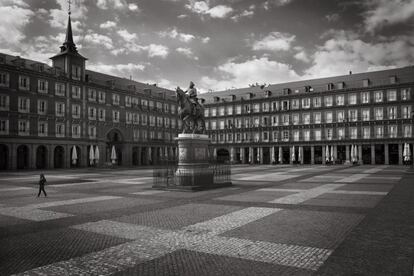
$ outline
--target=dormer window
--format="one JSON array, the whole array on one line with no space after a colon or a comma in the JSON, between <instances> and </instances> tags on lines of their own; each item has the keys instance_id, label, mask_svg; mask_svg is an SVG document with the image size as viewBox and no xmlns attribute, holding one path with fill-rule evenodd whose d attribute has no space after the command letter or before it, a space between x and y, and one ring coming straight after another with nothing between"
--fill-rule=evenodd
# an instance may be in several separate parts
<instances>
[{"instance_id":1,"label":"dormer window","mask_svg":"<svg viewBox=\"0 0 414 276\"><path fill-rule=\"evenodd\" d=\"M370 80L368 79L364 79L363 82L363 87L369 87L370 85Z\"/></svg>"},{"instance_id":2,"label":"dormer window","mask_svg":"<svg viewBox=\"0 0 414 276\"><path fill-rule=\"evenodd\" d=\"M219 102L220 101L220 97L215 96L214 98L214 102Z\"/></svg>"},{"instance_id":3,"label":"dormer window","mask_svg":"<svg viewBox=\"0 0 414 276\"><path fill-rule=\"evenodd\" d=\"M290 88L284 88L283 91L283 95L289 95L291 91Z\"/></svg>"},{"instance_id":4,"label":"dormer window","mask_svg":"<svg viewBox=\"0 0 414 276\"><path fill-rule=\"evenodd\" d=\"M389 81L390 79L390 84L396 84L397 82L397 77L395 76L390 76Z\"/></svg>"},{"instance_id":5,"label":"dormer window","mask_svg":"<svg viewBox=\"0 0 414 276\"><path fill-rule=\"evenodd\" d=\"M76 80L80 80L81 78L81 68L80 66L72 65L72 79Z\"/></svg>"},{"instance_id":6,"label":"dormer window","mask_svg":"<svg viewBox=\"0 0 414 276\"><path fill-rule=\"evenodd\" d=\"M314 89L310 86L305 86L305 92L312 92L313 90Z\"/></svg>"},{"instance_id":7,"label":"dormer window","mask_svg":"<svg viewBox=\"0 0 414 276\"><path fill-rule=\"evenodd\" d=\"M343 82L338 82L337 85L337 89L344 89L345 87L345 83Z\"/></svg>"},{"instance_id":8,"label":"dormer window","mask_svg":"<svg viewBox=\"0 0 414 276\"><path fill-rule=\"evenodd\" d=\"M327 86L327 90L329 91L334 90L334 84L332 83L328 83Z\"/></svg>"},{"instance_id":9,"label":"dormer window","mask_svg":"<svg viewBox=\"0 0 414 276\"><path fill-rule=\"evenodd\" d=\"M25 91L29 90L30 86L30 78L27 76L19 76L19 89L22 90L27 90Z\"/></svg>"},{"instance_id":10,"label":"dormer window","mask_svg":"<svg viewBox=\"0 0 414 276\"><path fill-rule=\"evenodd\" d=\"M247 99L252 99L254 97L254 93L248 93L247 97L249 98Z\"/></svg>"},{"instance_id":11,"label":"dormer window","mask_svg":"<svg viewBox=\"0 0 414 276\"><path fill-rule=\"evenodd\" d=\"M272 92L268 90L266 91L265 92L265 97L270 97L272 94Z\"/></svg>"}]
</instances>

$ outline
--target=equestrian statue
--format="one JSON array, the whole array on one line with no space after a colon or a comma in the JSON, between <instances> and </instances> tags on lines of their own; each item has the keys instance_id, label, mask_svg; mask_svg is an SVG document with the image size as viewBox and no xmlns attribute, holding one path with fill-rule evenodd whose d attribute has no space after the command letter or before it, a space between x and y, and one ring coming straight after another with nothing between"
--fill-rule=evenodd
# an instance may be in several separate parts
<instances>
[{"instance_id":1,"label":"equestrian statue","mask_svg":"<svg viewBox=\"0 0 414 276\"><path fill-rule=\"evenodd\" d=\"M197 95L197 91L194 84L191 80L188 90L184 91L179 87L176 88L177 99L178 105L178 114L183 123L183 133L204 134L205 130L204 108L198 101Z\"/></svg>"}]
</instances>

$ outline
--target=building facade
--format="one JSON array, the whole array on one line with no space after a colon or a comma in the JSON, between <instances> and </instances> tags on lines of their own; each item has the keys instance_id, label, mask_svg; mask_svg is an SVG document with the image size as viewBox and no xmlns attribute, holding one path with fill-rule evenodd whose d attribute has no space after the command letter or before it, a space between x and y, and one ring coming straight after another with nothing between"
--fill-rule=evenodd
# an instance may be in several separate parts
<instances>
[{"instance_id":1,"label":"building facade","mask_svg":"<svg viewBox=\"0 0 414 276\"><path fill-rule=\"evenodd\" d=\"M91 71L86 68L86 58L79 54L73 41L70 17L69 17L65 40L59 53L52 58L52 66L14 56L0 54L0 169L41 169L98 166L114 163L119 165L134 166L156 164L162 159L175 157L176 144L173 138L177 135L179 124L176 114L177 108L174 92L154 86Z\"/></svg>"},{"instance_id":2,"label":"building facade","mask_svg":"<svg viewBox=\"0 0 414 276\"><path fill-rule=\"evenodd\" d=\"M201 96L205 106L206 125L214 146L214 155L219 159L229 160L233 163L268 164L290 164L294 163L307 164L344 163L357 162L361 164L403 164L404 144L409 143L412 155L413 131L413 113L414 66L396 69L348 75L329 78L308 80L267 86L246 88L205 94Z\"/></svg>"}]
</instances>

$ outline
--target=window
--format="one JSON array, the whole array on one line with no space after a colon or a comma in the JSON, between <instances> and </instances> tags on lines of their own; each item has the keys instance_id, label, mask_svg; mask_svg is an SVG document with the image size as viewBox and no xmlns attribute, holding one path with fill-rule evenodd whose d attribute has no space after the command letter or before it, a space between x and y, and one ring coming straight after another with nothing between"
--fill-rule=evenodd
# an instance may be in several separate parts
<instances>
[{"instance_id":1,"label":"window","mask_svg":"<svg viewBox=\"0 0 414 276\"><path fill-rule=\"evenodd\" d=\"M369 121L370 119L370 109L363 109L362 112L362 120L365 121Z\"/></svg>"},{"instance_id":2,"label":"window","mask_svg":"<svg viewBox=\"0 0 414 276\"><path fill-rule=\"evenodd\" d=\"M294 130L293 133L293 140L295 141L299 141L300 137L300 133L299 130Z\"/></svg>"},{"instance_id":3,"label":"window","mask_svg":"<svg viewBox=\"0 0 414 276\"><path fill-rule=\"evenodd\" d=\"M38 121L38 136L47 136L48 132L48 126L47 122L40 121L39 123Z\"/></svg>"},{"instance_id":4,"label":"window","mask_svg":"<svg viewBox=\"0 0 414 276\"><path fill-rule=\"evenodd\" d=\"M354 122L356 122L358 119L358 110L354 109L350 110L349 111L349 121Z\"/></svg>"},{"instance_id":5,"label":"window","mask_svg":"<svg viewBox=\"0 0 414 276\"><path fill-rule=\"evenodd\" d=\"M157 127L163 127L163 118L161 117L157 117Z\"/></svg>"},{"instance_id":6,"label":"window","mask_svg":"<svg viewBox=\"0 0 414 276\"><path fill-rule=\"evenodd\" d=\"M345 129L343 128L338 128L337 131L337 136L339 140L345 139Z\"/></svg>"},{"instance_id":7,"label":"window","mask_svg":"<svg viewBox=\"0 0 414 276\"><path fill-rule=\"evenodd\" d=\"M89 88L88 91L88 100L91 101L95 102L96 100L96 90L94 89Z\"/></svg>"},{"instance_id":8,"label":"window","mask_svg":"<svg viewBox=\"0 0 414 276\"><path fill-rule=\"evenodd\" d=\"M19 97L18 98L18 104L19 102L18 108L18 112L23 113L28 113L30 110L30 102L29 98Z\"/></svg>"},{"instance_id":9,"label":"window","mask_svg":"<svg viewBox=\"0 0 414 276\"><path fill-rule=\"evenodd\" d=\"M269 123L270 121L268 116L263 116L262 119L262 126L265 126L266 127L270 125Z\"/></svg>"},{"instance_id":10,"label":"window","mask_svg":"<svg viewBox=\"0 0 414 276\"><path fill-rule=\"evenodd\" d=\"M344 95L337 95L336 98L336 105L339 106L343 106L344 104Z\"/></svg>"},{"instance_id":11,"label":"window","mask_svg":"<svg viewBox=\"0 0 414 276\"><path fill-rule=\"evenodd\" d=\"M299 114L293 114L292 116L292 120L294 125L298 125L299 123Z\"/></svg>"},{"instance_id":12,"label":"window","mask_svg":"<svg viewBox=\"0 0 414 276\"><path fill-rule=\"evenodd\" d=\"M236 114L241 114L241 105L237 105L236 108Z\"/></svg>"},{"instance_id":13,"label":"window","mask_svg":"<svg viewBox=\"0 0 414 276\"><path fill-rule=\"evenodd\" d=\"M272 115L272 126L277 126L279 123L279 116L278 115L274 115L273 117Z\"/></svg>"},{"instance_id":14,"label":"window","mask_svg":"<svg viewBox=\"0 0 414 276\"><path fill-rule=\"evenodd\" d=\"M299 107L299 99L292 99L292 109L299 109L300 105Z\"/></svg>"},{"instance_id":15,"label":"window","mask_svg":"<svg viewBox=\"0 0 414 276\"><path fill-rule=\"evenodd\" d=\"M46 115L47 113L47 101L45 100L38 100L38 114L41 115Z\"/></svg>"},{"instance_id":16,"label":"window","mask_svg":"<svg viewBox=\"0 0 414 276\"><path fill-rule=\"evenodd\" d=\"M162 107L162 103L160 102L156 102L156 105L157 111L162 112L163 111ZM128 97L130 96L126 96L126 98ZM127 98L126 101L127 103Z\"/></svg>"},{"instance_id":17,"label":"window","mask_svg":"<svg viewBox=\"0 0 414 276\"><path fill-rule=\"evenodd\" d=\"M9 96L7 95L0 95L0 111L8 111L9 109Z\"/></svg>"},{"instance_id":18,"label":"window","mask_svg":"<svg viewBox=\"0 0 414 276\"><path fill-rule=\"evenodd\" d=\"M277 142L279 138L279 132L277 131L273 131L272 137L274 142L275 140Z\"/></svg>"},{"instance_id":19,"label":"window","mask_svg":"<svg viewBox=\"0 0 414 276\"><path fill-rule=\"evenodd\" d=\"M332 123L333 121L333 113L330 111L326 112L325 113L325 122L328 123Z\"/></svg>"},{"instance_id":20,"label":"window","mask_svg":"<svg viewBox=\"0 0 414 276\"><path fill-rule=\"evenodd\" d=\"M358 132L356 127L351 127L350 130L350 138L353 139L357 139L358 137Z\"/></svg>"},{"instance_id":21,"label":"window","mask_svg":"<svg viewBox=\"0 0 414 276\"><path fill-rule=\"evenodd\" d=\"M304 130L303 132L303 136L305 141L310 141L310 130Z\"/></svg>"},{"instance_id":22,"label":"window","mask_svg":"<svg viewBox=\"0 0 414 276\"><path fill-rule=\"evenodd\" d=\"M55 95L60 96L65 96L66 87L65 84L61 83L57 83L59 82L55 83Z\"/></svg>"},{"instance_id":23,"label":"window","mask_svg":"<svg viewBox=\"0 0 414 276\"><path fill-rule=\"evenodd\" d=\"M355 94L350 94L348 97L348 103L349 105L353 105L357 104L357 95Z\"/></svg>"},{"instance_id":24,"label":"window","mask_svg":"<svg viewBox=\"0 0 414 276\"><path fill-rule=\"evenodd\" d=\"M369 139L370 137L370 127L363 127L362 131L363 133L363 138L365 139Z\"/></svg>"},{"instance_id":25,"label":"window","mask_svg":"<svg viewBox=\"0 0 414 276\"><path fill-rule=\"evenodd\" d=\"M126 118L125 122L127 123L125 124L131 124L132 122L132 116L133 116L131 112L126 112L125 114Z\"/></svg>"},{"instance_id":26,"label":"window","mask_svg":"<svg viewBox=\"0 0 414 276\"><path fill-rule=\"evenodd\" d=\"M383 127L381 126L377 126L375 129L375 134L376 138L383 138Z\"/></svg>"},{"instance_id":27,"label":"window","mask_svg":"<svg viewBox=\"0 0 414 276\"><path fill-rule=\"evenodd\" d=\"M57 123L56 125L55 134L56 132L56 137L64 137L65 135L65 125L62 123Z\"/></svg>"},{"instance_id":28,"label":"window","mask_svg":"<svg viewBox=\"0 0 414 276\"><path fill-rule=\"evenodd\" d=\"M9 87L9 74L5 72L0 72L0 87Z\"/></svg>"},{"instance_id":29,"label":"window","mask_svg":"<svg viewBox=\"0 0 414 276\"><path fill-rule=\"evenodd\" d=\"M364 104L366 104L370 102L370 96L369 92L362 92L361 95L361 102Z\"/></svg>"},{"instance_id":30,"label":"window","mask_svg":"<svg viewBox=\"0 0 414 276\"><path fill-rule=\"evenodd\" d=\"M314 114L314 123L316 124L320 124L321 122L321 113L319 112L315 113Z\"/></svg>"},{"instance_id":31,"label":"window","mask_svg":"<svg viewBox=\"0 0 414 276\"><path fill-rule=\"evenodd\" d=\"M383 92L381 91L376 91L374 92L375 98L375 102L383 102Z\"/></svg>"},{"instance_id":32,"label":"window","mask_svg":"<svg viewBox=\"0 0 414 276\"><path fill-rule=\"evenodd\" d=\"M263 141L269 141L269 133L266 131L262 133Z\"/></svg>"},{"instance_id":33,"label":"window","mask_svg":"<svg viewBox=\"0 0 414 276\"><path fill-rule=\"evenodd\" d=\"M79 119L80 117L80 109L81 111L80 105L76 104L72 104L72 118Z\"/></svg>"},{"instance_id":34,"label":"window","mask_svg":"<svg viewBox=\"0 0 414 276\"><path fill-rule=\"evenodd\" d=\"M224 116L225 114L225 109L223 105L222 107L220 107L218 108L219 116Z\"/></svg>"},{"instance_id":35,"label":"window","mask_svg":"<svg viewBox=\"0 0 414 276\"><path fill-rule=\"evenodd\" d=\"M322 102L321 101L321 97L314 97L313 100L313 107L317 108L321 107Z\"/></svg>"},{"instance_id":36,"label":"window","mask_svg":"<svg viewBox=\"0 0 414 276\"><path fill-rule=\"evenodd\" d=\"M310 124L310 113L304 113L303 112L302 117L303 124Z\"/></svg>"},{"instance_id":37,"label":"window","mask_svg":"<svg viewBox=\"0 0 414 276\"><path fill-rule=\"evenodd\" d=\"M375 115L375 120L383 120L383 108L381 107L377 108L374 109Z\"/></svg>"},{"instance_id":38,"label":"window","mask_svg":"<svg viewBox=\"0 0 414 276\"><path fill-rule=\"evenodd\" d=\"M99 109L98 112L98 117L99 121L105 121L105 109Z\"/></svg>"},{"instance_id":39,"label":"window","mask_svg":"<svg viewBox=\"0 0 414 276\"><path fill-rule=\"evenodd\" d=\"M155 126L155 116L150 115L149 118L149 125L153 127Z\"/></svg>"},{"instance_id":40,"label":"window","mask_svg":"<svg viewBox=\"0 0 414 276\"><path fill-rule=\"evenodd\" d=\"M139 141L139 129L134 129L133 132L133 140L135 141Z\"/></svg>"},{"instance_id":41,"label":"window","mask_svg":"<svg viewBox=\"0 0 414 276\"><path fill-rule=\"evenodd\" d=\"M30 88L30 78L27 76L19 76L19 89L22 90L28 91Z\"/></svg>"},{"instance_id":42,"label":"window","mask_svg":"<svg viewBox=\"0 0 414 276\"><path fill-rule=\"evenodd\" d=\"M284 142L290 141L289 140L289 131L288 130L284 130L282 133L283 137L284 138L282 138Z\"/></svg>"},{"instance_id":43,"label":"window","mask_svg":"<svg viewBox=\"0 0 414 276\"><path fill-rule=\"evenodd\" d=\"M278 111L279 109L279 102L273 102L271 103L272 111Z\"/></svg>"},{"instance_id":44,"label":"window","mask_svg":"<svg viewBox=\"0 0 414 276\"><path fill-rule=\"evenodd\" d=\"M398 130L397 125L390 125L388 129L388 136L391 138L397 138Z\"/></svg>"},{"instance_id":45,"label":"window","mask_svg":"<svg viewBox=\"0 0 414 276\"><path fill-rule=\"evenodd\" d=\"M250 122L249 118L245 118L244 121L245 122L244 125L245 128L249 128L250 126Z\"/></svg>"},{"instance_id":46,"label":"window","mask_svg":"<svg viewBox=\"0 0 414 276\"><path fill-rule=\"evenodd\" d=\"M411 106L402 106L402 118L405 119L409 119L411 115Z\"/></svg>"},{"instance_id":47,"label":"window","mask_svg":"<svg viewBox=\"0 0 414 276\"><path fill-rule=\"evenodd\" d=\"M76 80L80 80L81 78L81 68L80 66L72 65L72 79Z\"/></svg>"},{"instance_id":48,"label":"window","mask_svg":"<svg viewBox=\"0 0 414 276\"><path fill-rule=\"evenodd\" d=\"M363 82L363 87L369 87L370 83L370 80L368 79L364 79Z\"/></svg>"},{"instance_id":49,"label":"window","mask_svg":"<svg viewBox=\"0 0 414 276\"><path fill-rule=\"evenodd\" d=\"M175 114L177 107L178 106L172 105L171 106L171 114Z\"/></svg>"},{"instance_id":50,"label":"window","mask_svg":"<svg viewBox=\"0 0 414 276\"><path fill-rule=\"evenodd\" d=\"M113 119L112 121L116 123L120 122L119 121L119 116L120 118L119 113L119 111L115 110L113 110L112 113L112 119Z\"/></svg>"},{"instance_id":51,"label":"window","mask_svg":"<svg viewBox=\"0 0 414 276\"><path fill-rule=\"evenodd\" d=\"M209 117L209 108L205 108L204 111L204 115L206 118Z\"/></svg>"},{"instance_id":52,"label":"window","mask_svg":"<svg viewBox=\"0 0 414 276\"><path fill-rule=\"evenodd\" d=\"M388 90L387 93L387 101L396 101L397 99L397 91L395 90Z\"/></svg>"},{"instance_id":53,"label":"window","mask_svg":"<svg viewBox=\"0 0 414 276\"><path fill-rule=\"evenodd\" d=\"M254 103L256 104L253 104L253 112L258 113L256 112L260 112L260 105L258 103Z\"/></svg>"},{"instance_id":54,"label":"window","mask_svg":"<svg viewBox=\"0 0 414 276\"><path fill-rule=\"evenodd\" d=\"M119 105L120 100L120 96L117 94L112 94L112 101L113 105Z\"/></svg>"},{"instance_id":55,"label":"window","mask_svg":"<svg viewBox=\"0 0 414 276\"><path fill-rule=\"evenodd\" d=\"M217 115L217 109L215 108L211 108L211 113L212 117L216 117Z\"/></svg>"},{"instance_id":56,"label":"window","mask_svg":"<svg viewBox=\"0 0 414 276\"><path fill-rule=\"evenodd\" d=\"M18 134L24 136L29 135L29 130L30 132L29 125L30 127L29 122L28 120L27 120L18 120Z\"/></svg>"},{"instance_id":57,"label":"window","mask_svg":"<svg viewBox=\"0 0 414 276\"><path fill-rule=\"evenodd\" d=\"M148 136L147 131L142 131L141 134L142 134L142 138L144 141L148 139Z\"/></svg>"},{"instance_id":58,"label":"window","mask_svg":"<svg viewBox=\"0 0 414 276\"><path fill-rule=\"evenodd\" d=\"M254 120L254 127L259 127L260 125L260 121L258 117L255 117Z\"/></svg>"},{"instance_id":59,"label":"window","mask_svg":"<svg viewBox=\"0 0 414 276\"><path fill-rule=\"evenodd\" d=\"M316 141L320 141L321 139L321 131L320 129L316 129L315 131L314 129L314 138Z\"/></svg>"},{"instance_id":60,"label":"window","mask_svg":"<svg viewBox=\"0 0 414 276\"><path fill-rule=\"evenodd\" d=\"M92 107L89 107L88 110L88 119L91 120L96 120L96 108Z\"/></svg>"},{"instance_id":61,"label":"window","mask_svg":"<svg viewBox=\"0 0 414 276\"><path fill-rule=\"evenodd\" d=\"M235 120L235 124L236 128L241 128L242 126L242 120L240 118L236 118Z\"/></svg>"},{"instance_id":62,"label":"window","mask_svg":"<svg viewBox=\"0 0 414 276\"><path fill-rule=\"evenodd\" d=\"M170 124L170 119L166 117L164 119L164 124L166 128L169 128Z\"/></svg>"},{"instance_id":63,"label":"window","mask_svg":"<svg viewBox=\"0 0 414 276\"><path fill-rule=\"evenodd\" d=\"M88 134L90 139L95 139L96 137L96 132L97 134L96 127L94 126L88 126Z\"/></svg>"},{"instance_id":64,"label":"window","mask_svg":"<svg viewBox=\"0 0 414 276\"><path fill-rule=\"evenodd\" d=\"M397 107L388 107L388 119L396 119L397 113L396 115L397 111Z\"/></svg>"},{"instance_id":65,"label":"window","mask_svg":"<svg viewBox=\"0 0 414 276\"><path fill-rule=\"evenodd\" d=\"M290 105L288 100L284 100L283 102L282 100L282 110L285 111L289 110L290 109Z\"/></svg>"},{"instance_id":66,"label":"window","mask_svg":"<svg viewBox=\"0 0 414 276\"><path fill-rule=\"evenodd\" d=\"M328 107L332 106L333 102L332 96L325 96L324 98L325 102L325 106Z\"/></svg>"},{"instance_id":67,"label":"window","mask_svg":"<svg viewBox=\"0 0 414 276\"><path fill-rule=\"evenodd\" d=\"M411 98L411 88L405 88L401 89L401 100L410 100Z\"/></svg>"},{"instance_id":68,"label":"window","mask_svg":"<svg viewBox=\"0 0 414 276\"><path fill-rule=\"evenodd\" d=\"M142 114L142 120L141 121L143 126L146 126L148 122L147 123L148 119L148 118L146 114Z\"/></svg>"},{"instance_id":69,"label":"window","mask_svg":"<svg viewBox=\"0 0 414 276\"><path fill-rule=\"evenodd\" d=\"M81 90L79 86L72 86L72 98L76 99L80 99L81 97Z\"/></svg>"},{"instance_id":70,"label":"window","mask_svg":"<svg viewBox=\"0 0 414 276\"><path fill-rule=\"evenodd\" d=\"M48 91L48 81L40 79L38 81L38 92L41 93L47 93Z\"/></svg>"},{"instance_id":71,"label":"window","mask_svg":"<svg viewBox=\"0 0 414 276\"><path fill-rule=\"evenodd\" d=\"M343 110L339 110L341 111L337 111L337 122L341 123L345 121L345 114Z\"/></svg>"},{"instance_id":72,"label":"window","mask_svg":"<svg viewBox=\"0 0 414 276\"><path fill-rule=\"evenodd\" d=\"M63 117L65 114L65 104L61 102L56 102L55 105L55 115L59 117Z\"/></svg>"},{"instance_id":73,"label":"window","mask_svg":"<svg viewBox=\"0 0 414 276\"><path fill-rule=\"evenodd\" d=\"M283 113L282 118L283 125L289 125L289 114L284 114Z\"/></svg>"},{"instance_id":74,"label":"window","mask_svg":"<svg viewBox=\"0 0 414 276\"><path fill-rule=\"evenodd\" d=\"M5 119L0 119L0 135L8 135L9 133L9 120Z\"/></svg>"},{"instance_id":75,"label":"window","mask_svg":"<svg viewBox=\"0 0 414 276\"><path fill-rule=\"evenodd\" d=\"M329 129L325 129L325 135L327 140L332 140L333 138L333 129L331 128L327 128Z\"/></svg>"},{"instance_id":76,"label":"window","mask_svg":"<svg viewBox=\"0 0 414 276\"><path fill-rule=\"evenodd\" d=\"M80 138L81 134L81 130L80 125L74 124L76 125L72 125L72 138Z\"/></svg>"},{"instance_id":77,"label":"window","mask_svg":"<svg viewBox=\"0 0 414 276\"><path fill-rule=\"evenodd\" d=\"M153 110L154 108L154 102L152 101L148 101L148 106L150 110Z\"/></svg>"},{"instance_id":78,"label":"window","mask_svg":"<svg viewBox=\"0 0 414 276\"><path fill-rule=\"evenodd\" d=\"M309 108L310 108L310 98L303 98L302 101L302 108L306 109Z\"/></svg>"},{"instance_id":79,"label":"window","mask_svg":"<svg viewBox=\"0 0 414 276\"><path fill-rule=\"evenodd\" d=\"M101 91L99 91L98 94L98 99L99 103L105 103L106 97L106 96L105 92Z\"/></svg>"},{"instance_id":80,"label":"window","mask_svg":"<svg viewBox=\"0 0 414 276\"><path fill-rule=\"evenodd\" d=\"M403 134L405 138L411 138L412 136L412 126L410 125L404 125L403 128Z\"/></svg>"},{"instance_id":81,"label":"window","mask_svg":"<svg viewBox=\"0 0 414 276\"><path fill-rule=\"evenodd\" d=\"M233 106L227 106L227 115L232 115L233 113Z\"/></svg>"}]
</instances>

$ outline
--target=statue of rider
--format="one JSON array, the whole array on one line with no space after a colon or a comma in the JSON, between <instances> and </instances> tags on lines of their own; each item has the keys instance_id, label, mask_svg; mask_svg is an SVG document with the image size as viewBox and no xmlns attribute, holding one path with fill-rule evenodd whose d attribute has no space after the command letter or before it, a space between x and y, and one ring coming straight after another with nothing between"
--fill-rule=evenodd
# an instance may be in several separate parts
<instances>
[{"instance_id":1,"label":"statue of rider","mask_svg":"<svg viewBox=\"0 0 414 276\"><path fill-rule=\"evenodd\" d=\"M184 92L187 94L188 94L190 100L193 105L193 115L196 115L196 110L198 103L197 92L197 88L196 90L195 85L191 80L189 86L189 88Z\"/></svg>"}]
</instances>

